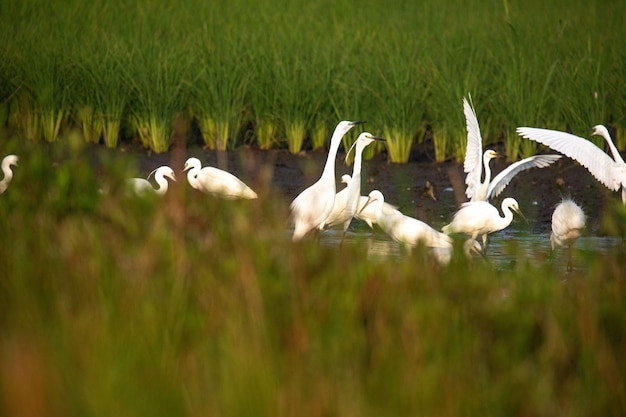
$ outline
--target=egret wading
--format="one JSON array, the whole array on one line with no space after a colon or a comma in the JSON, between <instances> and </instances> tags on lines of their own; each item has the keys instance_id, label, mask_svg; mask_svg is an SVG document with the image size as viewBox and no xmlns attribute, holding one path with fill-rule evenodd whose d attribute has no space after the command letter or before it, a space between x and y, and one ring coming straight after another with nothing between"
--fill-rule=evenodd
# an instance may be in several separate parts
<instances>
[{"instance_id":1,"label":"egret wading","mask_svg":"<svg viewBox=\"0 0 626 417\"><path fill-rule=\"evenodd\" d=\"M500 156L493 150L482 151L482 139L478 122L474 108L467 99L463 97L463 104L466 121L467 137L468 141L464 163L464 170L466 174L466 196L472 201L487 201L498 196L510 182L515 175L522 171L532 168L544 168L561 158L561 155L535 155L513 163L503 170L491 180L490 160ZM484 172L484 179L481 181Z\"/></svg>"},{"instance_id":2,"label":"egret wading","mask_svg":"<svg viewBox=\"0 0 626 417\"><path fill-rule=\"evenodd\" d=\"M13 177L13 173L11 167L12 166L17 166L19 158L15 155L11 154L4 157L1 164L1 169L3 173L3 178L0 182L0 194L4 193L6 190Z\"/></svg>"},{"instance_id":3,"label":"egret wading","mask_svg":"<svg viewBox=\"0 0 626 417\"><path fill-rule=\"evenodd\" d=\"M168 191L168 182L166 177L176 182L176 178L173 170L168 166L161 166L151 172L147 178L149 179L153 174L158 187L154 188L152 184L148 180L140 178L132 178L127 180L127 185L135 194L139 195L154 194L162 196Z\"/></svg>"},{"instance_id":4,"label":"egret wading","mask_svg":"<svg viewBox=\"0 0 626 417\"><path fill-rule=\"evenodd\" d=\"M257 194L251 188L238 178L229 172L213 167L202 167L199 159L192 157L186 161L183 171L187 171L187 178L189 183L193 188L205 193L227 199L257 199Z\"/></svg>"},{"instance_id":5,"label":"egret wading","mask_svg":"<svg viewBox=\"0 0 626 417\"><path fill-rule=\"evenodd\" d=\"M453 243L452 239L447 235L436 230L424 222L409 216L404 215L398 211L390 213L383 213L384 195L378 190L373 190L369 195L369 200L367 205L373 204L377 223L383 231L395 241L407 247L408 250L420 244L431 249L437 249L431 252L440 264L447 264L451 258Z\"/></svg>"},{"instance_id":6,"label":"egret wading","mask_svg":"<svg viewBox=\"0 0 626 417\"><path fill-rule=\"evenodd\" d=\"M521 127L517 128L517 133L523 137L543 144L577 161L582 165L601 183L612 191L617 191L621 188L622 204L626 204L626 163L615 146L605 126L601 125L595 125L592 131L592 135L600 135L605 139L612 153L612 157L588 140L565 132L539 128Z\"/></svg>"},{"instance_id":7,"label":"egret wading","mask_svg":"<svg viewBox=\"0 0 626 417\"><path fill-rule=\"evenodd\" d=\"M559 247L564 246L568 246L568 260L567 269L572 270L572 246L581 235L586 223L586 217L581 207L569 198L565 198L556 207L553 213L552 217L550 241L551 241L551 247L553 251Z\"/></svg>"},{"instance_id":8,"label":"egret wading","mask_svg":"<svg viewBox=\"0 0 626 417\"><path fill-rule=\"evenodd\" d=\"M498 209L491 204L485 201L479 201L467 202L461 205L461 207L455 214L452 222L441 229L445 234L462 233L468 235L472 240L476 240L480 235L483 245L483 254L486 250L487 235L504 229L509 226L513 219L513 210L522 216L517 201L512 198L506 198L501 202L501 207L504 217L501 217Z\"/></svg>"},{"instance_id":9,"label":"egret wading","mask_svg":"<svg viewBox=\"0 0 626 417\"><path fill-rule=\"evenodd\" d=\"M294 227L292 239L294 242L300 240L308 233L316 229L323 230L326 224L326 221L333 208L336 194L335 175L335 161L338 149L341 143L343 137L352 127L365 122L359 121L341 121L336 127L330 141L330 145L326 161L321 175L318 181L303 191L294 199L290 205L291 213L291 221Z\"/></svg>"},{"instance_id":10,"label":"egret wading","mask_svg":"<svg viewBox=\"0 0 626 417\"><path fill-rule=\"evenodd\" d=\"M376 141L384 141L385 139L374 136L367 132L362 132L346 154L346 161L353 147L355 149L355 153L353 165L353 172L351 177L346 175L342 176L342 182L346 182L347 186L336 194L333 210L326 221L326 227L331 227L341 224L345 233L348 228L359 207L359 203L361 195L361 179L362 157L363 150L370 144Z\"/></svg>"}]
</instances>

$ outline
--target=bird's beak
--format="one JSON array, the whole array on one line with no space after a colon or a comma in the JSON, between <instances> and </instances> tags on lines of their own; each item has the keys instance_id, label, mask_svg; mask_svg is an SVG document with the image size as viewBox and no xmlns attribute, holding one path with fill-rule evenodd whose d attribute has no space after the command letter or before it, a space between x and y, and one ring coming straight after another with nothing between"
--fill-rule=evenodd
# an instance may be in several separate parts
<instances>
[{"instance_id":1,"label":"bird's beak","mask_svg":"<svg viewBox=\"0 0 626 417\"><path fill-rule=\"evenodd\" d=\"M172 179L173 181L177 181L177 180L176 176L174 172L172 172Z\"/></svg>"},{"instance_id":2,"label":"bird's beak","mask_svg":"<svg viewBox=\"0 0 626 417\"><path fill-rule=\"evenodd\" d=\"M365 121L352 121L351 124L354 125L363 124L367 122Z\"/></svg>"},{"instance_id":3,"label":"bird's beak","mask_svg":"<svg viewBox=\"0 0 626 417\"><path fill-rule=\"evenodd\" d=\"M497 158L504 158L504 155L500 154L501 153L496 153L495 156Z\"/></svg>"},{"instance_id":4,"label":"bird's beak","mask_svg":"<svg viewBox=\"0 0 626 417\"><path fill-rule=\"evenodd\" d=\"M379 141L386 141L386 139L381 137L374 136L370 136L370 139L373 139Z\"/></svg>"},{"instance_id":5,"label":"bird's beak","mask_svg":"<svg viewBox=\"0 0 626 417\"><path fill-rule=\"evenodd\" d=\"M369 197L367 201L363 206L359 212L361 212L373 201L371 197Z\"/></svg>"},{"instance_id":6,"label":"bird's beak","mask_svg":"<svg viewBox=\"0 0 626 417\"><path fill-rule=\"evenodd\" d=\"M183 172L188 171L186 170L190 169L190 165L186 164L185 165L182 171Z\"/></svg>"},{"instance_id":7,"label":"bird's beak","mask_svg":"<svg viewBox=\"0 0 626 417\"><path fill-rule=\"evenodd\" d=\"M519 208L513 208L514 211L521 217L522 217L527 224L529 223L528 220L523 214Z\"/></svg>"}]
</instances>

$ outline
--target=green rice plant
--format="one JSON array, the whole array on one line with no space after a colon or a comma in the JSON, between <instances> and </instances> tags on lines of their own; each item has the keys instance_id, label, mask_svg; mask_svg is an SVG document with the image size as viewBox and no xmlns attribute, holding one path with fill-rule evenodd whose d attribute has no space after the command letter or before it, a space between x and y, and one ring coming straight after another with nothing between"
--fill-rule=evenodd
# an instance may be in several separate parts
<instances>
[{"instance_id":1,"label":"green rice plant","mask_svg":"<svg viewBox=\"0 0 626 417\"><path fill-rule=\"evenodd\" d=\"M310 132L312 146L313 150L322 149L324 148L327 140L330 136L328 125L328 123L325 117L320 115L320 113L318 112L312 123L311 134Z\"/></svg>"},{"instance_id":2,"label":"green rice plant","mask_svg":"<svg viewBox=\"0 0 626 417\"><path fill-rule=\"evenodd\" d=\"M211 34L206 34L200 38L199 52L199 73L194 79L193 85L194 89L192 109L199 125L206 146L211 149L224 150L235 147L238 131L244 122L243 118L245 114L245 100L249 82L249 73L245 71L247 64L245 57L241 52L245 46L243 40L233 39L225 39L215 45L216 41Z\"/></svg>"},{"instance_id":3,"label":"green rice plant","mask_svg":"<svg viewBox=\"0 0 626 417\"><path fill-rule=\"evenodd\" d=\"M128 68L126 76L130 81L133 88L133 98L130 118L134 131L139 135L142 145L157 153L167 152L170 145L172 119L177 112L183 111L188 100L189 94L188 62L178 51L170 50L165 46L158 48L138 51L133 60L133 67Z\"/></svg>"},{"instance_id":4,"label":"green rice plant","mask_svg":"<svg viewBox=\"0 0 626 417\"><path fill-rule=\"evenodd\" d=\"M89 143L99 143L104 128L103 117L101 113L97 113L90 105L85 105L77 109L75 116L79 123L83 134L84 140Z\"/></svg>"},{"instance_id":5,"label":"green rice plant","mask_svg":"<svg viewBox=\"0 0 626 417\"><path fill-rule=\"evenodd\" d=\"M404 163L408 161L413 142L421 123L421 118L427 89L422 81L422 70L418 48L404 48L403 45L409 42L408 37L396 31L392 31L388 36L393 39L391 45L379 55L380 65L373 75L375 79L368 84L365 79L366 91L375 101L375 114L374 119L383 130L390 161L394 163Z\"/></svg>"},{"instance_id":6,"label":"green rice plant","mask_svg":"<svg viewBox=\"0 0 626 417\"><path fill-rule=\"evenodd\" d=\"M506 100L497 100L494 104L499 111L499 116L503 120L502 125L507 126L512 120L518 125L534 125L539 126L549 124L547 110L554 107L552 91L555 83L554 77L562 63L556 58L550 45L544 38L545 34L535 34L522 27L512 25L502 38L504 51L496 55L501 60L506 57L507 62L498 64L508 69L497 74L501 78L499 82L503 90L498 98L506 96ZM537 144L531 141L521 141L512 128L506 129L505 140L507 158L512 161L531 156L539 151ZM553 57L546 63L546 57Z\"/></svg>"}]
</instances>

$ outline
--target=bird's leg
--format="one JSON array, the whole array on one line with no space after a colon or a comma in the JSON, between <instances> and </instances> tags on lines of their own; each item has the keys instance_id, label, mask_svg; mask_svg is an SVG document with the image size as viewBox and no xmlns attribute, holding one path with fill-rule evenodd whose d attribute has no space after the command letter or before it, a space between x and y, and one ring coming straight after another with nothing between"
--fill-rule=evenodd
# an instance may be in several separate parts
<instances>
[{"instance_id":1,"label":"bird's leg","mask_svg":"<svg viewBox=\"0 0 626 417\"><path fill-rule=\"evenodd\" d=\"M487 234L484 234L480 237L482 238L483 246L483 255L486 255L487 243Z\"/></svg>"},{"instance_id":2,"label":"bird's leg","mask_svg":"<svg viewBox=\"0 0 626 417\"><path fill-rule=\"evenodd\" d=\"M572 252L572 245L568 245L568 260L566 269L568 273L573 271Z\"/></svg>"}]
</instances>

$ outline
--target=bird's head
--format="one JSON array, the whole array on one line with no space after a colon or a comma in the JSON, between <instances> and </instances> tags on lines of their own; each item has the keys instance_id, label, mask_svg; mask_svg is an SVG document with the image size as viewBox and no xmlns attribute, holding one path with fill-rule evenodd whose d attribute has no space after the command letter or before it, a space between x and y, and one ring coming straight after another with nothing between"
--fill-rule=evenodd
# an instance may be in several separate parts
<instances>
[{"instance_id":1,"label":"bird's head","mask_svg":"<svg viewBox=\"0 0 626 417\"><path fill-rule=\"evenodd\" d=\"M195 167L197 167L201 166L200 160L198 158L192 157L186 161L184 166L183 171L184 172Z\"/></svg>"},{"instance_id":2,"label":"bird's head","mask_svg":"<svg viewBox=\"0 0 626 417\"><path fill-rule=\"evenodd\" d=\"M493 150L490 149L490 150L485 151L484 155L484 159L486 160L490 160L496 158L501 157L503 156L499 154Z\"/></svg>"},{"instance_id":3,"label":"bird's head","mask_svg":"<svg viewBox=\"0 0 626 417\"><path fill-rule=\"evenodd\" d=\"M382 193L378 190L374 190L369 193L368 198L368 199L361 210L362 211L363 210L369 205L375 202L376 201L383 201L384 203L384 197Z\"/></svg>"},{"instance_id":4,"label":"bird's head","mask_svg":"<svg viewBox=\"0 0 626 417\"><path fill-rule=\"evenodd\" d=\"M607 128L603 125L600 124L595 126L591 129L592 133L591 134L592 136L597 135L606 137L609 136L609 133Z\"/></svg>"},{"instance_id":5,"label":"bird's head","mask_svg":"<svg viewBox=\"0 0 626 417\"><path fill-rule=\"evenodd\" d=\"M4 159L3 158L2 165L11 166L17 166L18 164L19 159L17 155L7 155Z\"/></svg>"},{"instance_id":6,"label":"bird's head","mask_svg":"<svg viewBox=\"0 0 626 417\"><path fill-rule=\"evenodd\" d=\"M349 155L353 148L357 147L357 151L361 151L370 144L375 141L386 141L386 139L379 137L375 136L368 132L362 132L357 139L351 146L346 154L345 160L347 164Z\"/></svg>"},{"instance_id":7,"label":"bird's head","mask_svg":"<svg viewBox=\"0 0 626 417\"><path fill-rule=\"evenodd\" d=\"M345 184L349 184L351 180L351 176L348 174L343 174L341 178L341 182Z\"/></svg>"}]
</instances>

